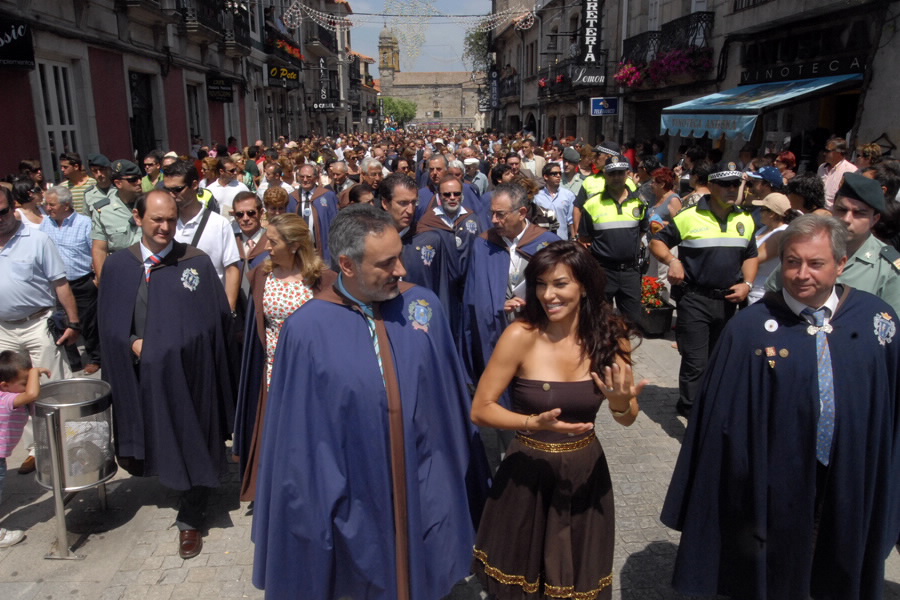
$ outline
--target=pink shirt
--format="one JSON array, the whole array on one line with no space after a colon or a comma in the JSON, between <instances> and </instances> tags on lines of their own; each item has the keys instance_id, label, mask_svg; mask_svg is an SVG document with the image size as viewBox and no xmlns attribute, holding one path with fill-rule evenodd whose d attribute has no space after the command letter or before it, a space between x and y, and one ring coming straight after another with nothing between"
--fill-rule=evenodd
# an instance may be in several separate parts
<instances>
[{"instance_id":1,"label":"pink shirt","mask_svg":"<svg viewBox=\"0 0 900 600\"><path fill-rule=\"evenodd\" d=\"M0 392L0 458L8 458L12 453L19 441L28 418L28 412L26 406L14 407L14 400L20 394L8 392Z\"/></svg>"},{"instance_id":2,"label":"pink shirt","mask_svg":"<svg viewBox=\"0 0 900 600\"><path fill-rule=\"evenodd\" d=\"M825 191L825 203L828 210L832 209L834 199L845 173L858 171L857 167L845 159L842 159L838 164L833 167L826 162L820 165L817 174L823 180Z\"/></svg>"}]
</instances>

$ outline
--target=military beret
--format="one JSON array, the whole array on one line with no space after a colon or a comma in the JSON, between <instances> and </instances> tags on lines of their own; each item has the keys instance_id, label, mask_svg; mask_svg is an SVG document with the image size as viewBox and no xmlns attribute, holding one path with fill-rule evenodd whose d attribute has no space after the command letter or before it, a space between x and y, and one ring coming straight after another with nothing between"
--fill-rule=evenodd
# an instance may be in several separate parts
<instances>
[{"instance_id":1,"label":"military beret","mask_svg":"<svg viewBox=\"0 0 900 600\"><path fill-rule=\"evenodd\" d=\"M836 197L841 196L853 198L862 202L870 206L879 213L883 213L886 207L884 197L884 193L879 182L854 172L845 174L841 186L837 192Z\"/></svg>"},{"instance_id":2,"label":"military beret","mask_svg":"<svg viewBox=\"0 0 900 600\"><path fill-rule=\"evenodd\" d=\"M112 165L109 160L106 156L102 154L97 153L95 154L88 154L88 166L91 167L95 166L103 168L108 168Z\"/></svg>"},{"instance_id":3,"label":"military beret","mask_svg":"<svg viewBox=\"0 0 900 600\"><path fill-rule=\"evenodd\" d=\"M112 169L111 179L115 180L129 177L142 176L140 168L134 163L126 159L120 159L113 162Z\"/></svg>"}]
</instances>

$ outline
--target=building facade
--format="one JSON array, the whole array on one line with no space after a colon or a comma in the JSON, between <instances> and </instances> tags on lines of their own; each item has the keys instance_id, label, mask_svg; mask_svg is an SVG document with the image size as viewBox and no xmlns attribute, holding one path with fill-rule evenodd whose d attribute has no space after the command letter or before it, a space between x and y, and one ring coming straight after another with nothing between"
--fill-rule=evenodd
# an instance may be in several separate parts
<instances>
[{"instance_id":1,"label":"building facade","mask_svg":"<svg viewBox=\"0 0 900 600\"><path fill-rule=\"evenodd\" d=\"M339 25L352 11L347 0L307 0L303 4L321 15L334 15L322 25L300 13L291 0L242 1L224 0L77 0L73 2L0 0L0 78L5 84L4 106L9 117L0 122L0 137L13 141L0 150L0 174L16 172L20 158L40 158L48 178L59 180L58 157L61 152L102 153L111 158L139 158L152 149L173 150L185 155L198 144L224 143L233 135L241 147L260 139L269 144L282 135L295 138L313 133L334 133L367 127L363 112L377 106L367 63L351 51L350 28Z\"/></svg>"},{"instance_id":2,"label":"building facade","mask_svg":"<svg viewBox=\"0 0 900 600\"><path fill-rule=\"evenodd\" d=\"M378 51L379 57L380 89L383 96L411 101L416 104L417 114L410 124L422 127L443 127L484 129L484 114L479 103L482 84L478 79L479 75L468 72L402 72L400 68L400 45L396 37L390 29L385 28L380 34Z\"/></svg>"},{"instance_id":3,"label":"building facade","mask_svg":"<svg viewBox=\"0 0 900 600\"><path fill-rule=\"evenodd\" d=\"M574 6L557 0L537 3L534 24L514 22L494 34L497 92L492 101L492 124L509 132L524 128L540 137L572 135L589 143L600 135L619 141L659 139L673 157L681 144L698 143L721 148L727 157L736 157L740 148L748 145L760 153L789 147L809 166L819 161L818 152L829 135L838 134L860 143L876 141L889 152L900 133L887 104L900 92L900 81L892 75L900 47L892 25L900 10L900 2L873 0L799 0L791 3L768 0L584 0ZM591 116L598 108L595 98L614 100L604 116ZM507 9L508 0L495 0L496 10ZM595 49L594 62L584 60L589 48ZM588 75L578 86L579 73Z\"/></svg>"}]
</instances>

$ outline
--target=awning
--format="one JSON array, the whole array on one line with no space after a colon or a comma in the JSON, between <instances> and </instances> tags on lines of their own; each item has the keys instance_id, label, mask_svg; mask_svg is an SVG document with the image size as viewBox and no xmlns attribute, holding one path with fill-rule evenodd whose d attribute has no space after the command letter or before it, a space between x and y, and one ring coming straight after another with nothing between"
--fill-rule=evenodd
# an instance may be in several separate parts
<instances>
[{"instance_id":1,"label":"awning","mask_svg":"<svg viewBox=\"0 0 900 600\"><path fill-rule=\"evenodd\" d=\"M822 94L844 88L856 87L862 80L862 73L741 86L695 99L663 109L661 119L661 133L675 135L700 137L707 133L712 138L718 138L723 134L732 139L741 133L745 139L751 138L758 116L766 111L781 105L803 101Z\"/></svg>"}]
</instances>

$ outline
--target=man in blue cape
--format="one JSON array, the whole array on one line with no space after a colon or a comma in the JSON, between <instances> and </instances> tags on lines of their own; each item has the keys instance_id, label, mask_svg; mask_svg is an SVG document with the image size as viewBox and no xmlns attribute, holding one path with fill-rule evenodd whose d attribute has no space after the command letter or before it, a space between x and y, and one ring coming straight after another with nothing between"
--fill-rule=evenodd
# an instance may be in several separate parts
<instances>
[{"instance_id":1,"label":"man in blue cape","mask_svg":"<svg viewBox=\"0 0 900 600\"><path fill-rule=\"evenodd\" d=\"M300 189L290 194L291 201L289 201L288 212L297 212L304 220L310 229L317 252L327 264L331 261L328 243L328 233L332 222L338 211L338 198L333 191L322 186L318 185L318 172L316 166L309 164L305 164L300 168L298 176L300 185Z\"/></svg>"},{"instance_id":2,"label":"man in blue cape","mask_svg":"<svg viewBox=\"0 0 900 600\"><path fill-rule=\"evenodd\" d=\"M141 242L111 255L104 264L104 274L98 295L98 323L103 359L103 379L111 383L116 449L120 464L133 475L157 476L164 486L184 492L176 521L179 531L179 553L182 558L197 556L203 546L201 534L210 488L218 487L220 474L226 467L224 442L233 430L235 368L228 351L232 316L223 288L209 257L200 250L174 241L178 211L173 197L167 191L153 191L137 200L133 217L142 231Z\"/></svg>"},{"instance_id":3,"label":"man in blue cape","mask_svg":"<svg viewBox=\"0 0 900 600\"><path fill-rule=\"evenodd\" d=\"M339 272L338 282L288 318L282 330L270 388L253 524L253 539L256 545L253 582L273 598L384 600L439 599L469 572L474 529L485 479L474 429L468 418L470 404L444 312L436 296L426 288L403 284L402 243L390 215L369 205L355 205L340 211L329 234L334 266ZM473 490L473 500L467 499L467 488Z\"/></svg>"},{"instance_id":4,"label":"man in blue cape","mask_svg":"<svg viewBox=\"0 0 900 600\"><path fill-rule=\"evenodd\" d=\"M460 349L472 383L476 384L487 364L500 335L524 304L524 270L533 253L561 238L543 228L533 225L527 220L528 200L525 190L516 184L507 183L496 186L491 201L492 228L473 240L463 296L463 319L464 335Z\"/></svg>"},{"instance_id":5,"label":"man in blue cape","mask_svg":"<svg viewBox=\"0 0 900 600\"><path fill-rule=\"evenodd\" d=\"M706 370L662 513L662 522L682 532L673 581L677 591L692 595L724 594L741 599L831 598L845 600L882 598L884 583L884 562L897 538L900 471L900 349L896 335L897 315L889 305L873 295L835 283L846 262L846 229L835 218L809 214L799 217L785 231L781 247L785 290L770 293L728 322Z\"/></svg>"}]
</instances>

